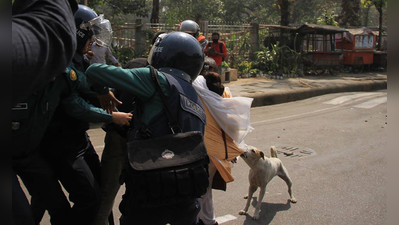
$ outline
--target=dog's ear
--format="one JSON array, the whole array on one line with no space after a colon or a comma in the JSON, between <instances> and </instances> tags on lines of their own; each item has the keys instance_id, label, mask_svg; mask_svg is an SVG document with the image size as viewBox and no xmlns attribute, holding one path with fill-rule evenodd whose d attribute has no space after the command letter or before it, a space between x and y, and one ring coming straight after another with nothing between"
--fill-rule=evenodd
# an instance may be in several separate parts
<instances>
[{"instance_id":1,"label":"dog's ear","mask_svg":"<svg viewBox=\"0 0 399 225\"><path fill-rule=\"evenodd\" d=\"M260 150L260 155L263 160L265 160L264 153L261 151Z\"/></svg>"}]
</instances>

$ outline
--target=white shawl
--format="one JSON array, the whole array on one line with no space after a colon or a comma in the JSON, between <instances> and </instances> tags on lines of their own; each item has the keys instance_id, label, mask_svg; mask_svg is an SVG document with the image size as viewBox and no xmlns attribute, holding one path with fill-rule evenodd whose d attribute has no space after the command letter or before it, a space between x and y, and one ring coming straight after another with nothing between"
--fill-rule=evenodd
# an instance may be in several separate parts
<instances>
[{"instance_id":1,"label":"white shawl","mask_svg":"<svg viewBox=\"0 0 399 225\"><path fill-rule=\"evenodd\" d=\"M241 97L235 97L227 98L223 98L217 94L209 90L206 84L206 81L204 77L200 75L194 80L193 85L198 94L203 100L212 115L221 128L239 145L245 145L243 141L246 135L254 129L250 124L250 110L253 98ZM227 86L225 89L231 93Z\"/></svg>"}]
</instances>

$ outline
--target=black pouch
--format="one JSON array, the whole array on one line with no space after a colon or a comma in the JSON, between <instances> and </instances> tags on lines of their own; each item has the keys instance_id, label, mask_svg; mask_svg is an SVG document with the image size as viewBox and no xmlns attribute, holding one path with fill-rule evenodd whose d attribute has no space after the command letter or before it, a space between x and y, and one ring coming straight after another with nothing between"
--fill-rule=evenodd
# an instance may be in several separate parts
<instances>
[{"instance_id":1,"label":"black pouch","mask_svg":"<svg viewBox=\"0 0 399 225\"><path fill-rule=\"evenodd\" d=\"M194 181L194 195L198 195L200 196L206 193L206 191L209 185L209 180L208 179L209 175L207 170L208 169L200 165L190 169L193 175ZM207 180L208 182L202 182L203 180Z\"/></svg>"},{"instance_id":2,"label":"black pouch","mask_svg":"<svg viewBox=\"0 0 399 225\"><path fill-rule=\"evenodd\" d=\"M163 171L161 172L162 184L163 184L162 195L166 197L172 197L176 195L177 191L177 182L176 175L174 170L166 170L168 171Z\"/></svg>"},{"instance_id":3,"label":"black pouch","mask_svg":"<svg viewBox=\"0 0 399 225\"><path fill-rule=\"evenodd\" d=\"M172 198L175 203L188 198L198 198L205 194L209 184L208 177L208 169L209 159L206 150L201 132L196 131L174 134L156 138L132 141L127 144L128 159L130 167L128 171L132 180L129 182L132 187L132 194L136 196L135 199L142 201L147 201L139 207L147 207L159 206L170 201Z\"/></svg>"},{"instance_id":4,"label":"black pouch","mask_svg":"<svg viewBox=\"0 0 399 225\"><path fill-rule=\"evenodd\" d=\"M178 191L180 195L192 195L193 193L193 189L194 185L191 179L191 177L189 169L185 168L186 169L176 170L176 174L178 182L177 187L178 185Z\"/></svg>"}]
</instances>

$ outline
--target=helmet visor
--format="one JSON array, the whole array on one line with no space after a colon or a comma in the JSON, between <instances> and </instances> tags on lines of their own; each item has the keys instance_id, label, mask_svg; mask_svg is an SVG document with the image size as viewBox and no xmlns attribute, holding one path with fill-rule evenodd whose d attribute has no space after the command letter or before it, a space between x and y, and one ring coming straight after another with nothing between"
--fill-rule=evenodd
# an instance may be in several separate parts
<instances>
[{"instance_id":1,"label":"helmet visor","mask_svg":"<svg viewBox=\"0 0 399 225\"><path fill-rule=\"evenodd\" d=\"M99 45L106 46L110 46L110 45L112 41L113 33L111 24L109 20L103 18L103 15L99 15L101 16L95 18L89 22L94 33L93 38Z\"/></svg>"}]
</instances>

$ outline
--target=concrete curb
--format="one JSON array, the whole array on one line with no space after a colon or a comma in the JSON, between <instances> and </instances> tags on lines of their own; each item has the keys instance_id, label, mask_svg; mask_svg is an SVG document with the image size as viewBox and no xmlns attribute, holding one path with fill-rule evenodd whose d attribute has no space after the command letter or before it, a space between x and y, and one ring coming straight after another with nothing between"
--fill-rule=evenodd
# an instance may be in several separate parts
<instances>
[{"instance_id":1,"label":"concrete curb","mask_svg":"<svg viewBox=\"0 0 399 225\"><path fill-rule=\"evenodd\" d=\"M272 91L267 93L257 94L247 94L241 96L245 97L249 97L254 98L254 100L251 107L256 107L277 104L300 100L321 95L333 93L346 92L369 91L387 89L387 80L371 80L367 81L361 81L349 82L346 84L332 84L328 86L305 89L299 89L276 91Z\"/></svg>"}]
</instances>

